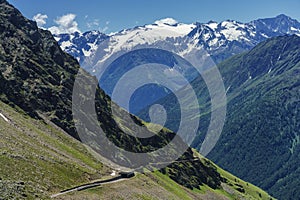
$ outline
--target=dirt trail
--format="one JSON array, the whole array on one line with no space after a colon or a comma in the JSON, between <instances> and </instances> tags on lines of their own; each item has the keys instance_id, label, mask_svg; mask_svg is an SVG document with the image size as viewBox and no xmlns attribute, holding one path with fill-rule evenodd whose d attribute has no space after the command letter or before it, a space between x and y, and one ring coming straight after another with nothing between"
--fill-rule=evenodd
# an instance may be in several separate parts
<instances>
[{"instance_id":1,"label":"dirt trail","mask_svg":"<svg viewBox=\"0 0 300 200\"><path fill-rule=\"evenodd\" d=\"M9 123L9 119L7 118L0 112L0 118L1 116L4 120L5 121Z\"/></svg>"}]
</instances>

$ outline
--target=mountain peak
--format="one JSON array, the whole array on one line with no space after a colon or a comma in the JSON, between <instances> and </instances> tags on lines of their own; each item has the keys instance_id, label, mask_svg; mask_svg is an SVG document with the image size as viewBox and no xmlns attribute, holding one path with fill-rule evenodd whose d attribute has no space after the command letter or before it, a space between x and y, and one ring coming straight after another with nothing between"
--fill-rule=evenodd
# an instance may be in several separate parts
<instances>
[{"instance_id":1,"label":"mountain peak","mask_svg":"<svg viewBox=\"0 0 300 200\"><path fill-rule=\"evenodd\" d=\"M280 14L274 18L286 19L290 19L292 18L284 14Z\"/></svg>"},{"instance_id":2,"label":"mountain peak","mask_svg":"<svg viewBox=\"0 0 300 200\"><path fill-rule=\"evenodd\" d=\"M299 24L299 22L295 19L291 18L291 17L284 14L280 14L275 17L263 18L262 18L252 21L252 23L258 22L260 21L268 24L273 23L275 25L279 26L283 23L279 23L283 21L287 23L291 23L296 24L297 27Z\"/></svg>"},{"instance_id":3,"label":"mountain peak","mask_svg":"<svg viewBox=\"0 0 300 200\"><path fill-rule=\"evenodd\" d=\"M176 26L178 23L179 22L172 18L163 18L165 19L161 19L154 22L155 24L159 25L163 25Z\"/></svg>"},{"instance_id":4,"label":"mountain peak","mask_svg":"<svg viewBox=\"0 0 300 200\"><path fill-rule=\"evenodd\" d=\"M217 21L211 20L206 23L208 24L215 23L219 23Z\"/></svg>"}]
</instances>

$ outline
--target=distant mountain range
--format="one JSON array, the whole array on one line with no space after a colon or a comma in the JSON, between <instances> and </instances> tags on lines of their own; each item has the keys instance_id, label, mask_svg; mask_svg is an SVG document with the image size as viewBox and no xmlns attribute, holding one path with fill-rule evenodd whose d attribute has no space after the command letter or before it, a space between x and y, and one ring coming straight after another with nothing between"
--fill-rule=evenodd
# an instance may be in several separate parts
<instances>
[{"instance_id":1,"label":"distant mountain range","mask_svg":"<svg viewBox=\"0 0 300 200\"><path fill-rule=\"evenodd\" d=\"M104 47L115 49L114 52L124 49L133 48L134 46L146 44L160 47L160 42L166 42L166 40L176 43L177 46L184 42L186 47L178 51L179 55L183 55L189 53L192 49L191 47L201 46L212 56L217 63L235 54L248 50L268 38L289 34L293 34L300 35L300 23L296 20L282 14L272 18L268 18L255 20L248 23L243 23L232 20L221 21L220 23L212 21L205 23L184 24L171 20L164 19L148 25L123 30L119 32L107 35L98 31L89 31L84 33L62 34L54 36L64 51L75 57L82 64L92 64L102 59L105 55L95 55L101 43L106 40L110 41ZM187 36L190 40L185 40ZM186 44L187 41L191 43ZM87 57L89 61L86 62ZM93 62L90 61L92 57Z\"/></svg>"},{"instance_id":2,"label":"distant mountain range","mask_svg":"<svg viewBox=\"0 0 300 200\"><path fill-rule=\"evenodd\" d=\"M200 70L205 70L208 66L204 62L208 59L212 59L215 63L219 63L228 58L239 53L249 50L259 43L269 38L289 34L293 34L300 35L300 22L282 14L273 18L260 19L245 23L232 20L227 20L219 23L215 22L187 24L179 23L172 19L167 19L159 20L152 24L123 30L117 33L109 35L104 34L98 31L91 31L84 33L79 33L55 35L55 37L62 49L74 57L80 62L81 66L94 75L98 76L102 69L101 63L105 62L112 56L116 55L136 49L145 47L150 48L160 48L174 53L182 57L195 57L204 64ZM171 93L165 87L159 87L147 86L137 92L130 103L130 112L136 114L144 108ZM114 77L105 77L105 80L100 78L100 86L108 95L112 95L113 84L110 83L116 83L115 77L120 77L126 70L130 69L130 65L139 65L141 59L136 59L134 63L126 60L119 64L117 71L113 70ZM197 73L191 73L187 67L177 67L177 61L169 54L165 52L161 52L161 60L156 62L163 64L180 71L189 82L197 77ZM185 84L174 81L170 79L176 89L184 86ZM144 58L152 53L144 52L144 55L138 55ZM116 69L115 65L110 68ZM198 54L202 56L200 60Z\"/></svg>"}]
</instances>

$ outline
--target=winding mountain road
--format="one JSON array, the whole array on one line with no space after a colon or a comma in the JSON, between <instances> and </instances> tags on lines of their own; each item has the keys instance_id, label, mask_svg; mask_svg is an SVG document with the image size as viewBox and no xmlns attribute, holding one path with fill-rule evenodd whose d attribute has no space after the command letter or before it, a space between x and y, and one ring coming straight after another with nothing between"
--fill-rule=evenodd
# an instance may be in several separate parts
<instances>
[{"instance_id":1,"label":"winding mountain road","mask_svg":"<svg viewBox=\"0 0 300 200\"><path fill-rule=\"evenodd\" d=\"M123 181L130 178L126 178L120 175L120 176L115 177L110 179L98 181L93 182L86 184L85 184L68 189L62 191L56 194L51 195L51 198L54 198L63 195L73 192L86 190L92 188L97 187L101 185L104 185L118 182Z\"/></svg>"},{"instance_id":2,"label":"winding mountain road","mask_svg":"<svg viewBox=\"0 0 300 200\"><path fill-rule=\"evenodd\" d=\"M120 175L106 180L96 181L86 184L85 184L68 189L62 191L56 194L51 195L51 198L54 198L63 195L73 192L86 190L92 188L97 187L101 185L111 184L114 183L127 180L133 177L134 175L133 171L128 173L133 173L133 176L123 177L125 176ZM196 159L185 160L173 161L172 163L188 162L193 161L199 160L199 158L194 158ZM155 165L170 164L170 162L161 162L157 163L149 163L149 165Z\"/></svg>"}]
</instances>

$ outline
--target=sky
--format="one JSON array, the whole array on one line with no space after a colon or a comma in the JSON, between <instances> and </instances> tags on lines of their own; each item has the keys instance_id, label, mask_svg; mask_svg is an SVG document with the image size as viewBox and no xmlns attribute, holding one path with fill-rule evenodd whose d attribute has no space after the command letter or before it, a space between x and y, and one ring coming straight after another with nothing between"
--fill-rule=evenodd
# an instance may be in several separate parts
<instances>
[{"instance_id":1,"label":"sky","mask_svg":"<svg viewBox=\"0 0 300 200\"><path fill-rule=\"evenodd\" d=\"M140 26L153 23L157 20L165 18L173 18L179 22L186 23L203 22L207 22L211 20L219 22L225 20L230 19L242 22L248 22L260 18L274 17L280 14L285 14L300 21L300 0L253 0L249 1L237 0L146 0L90 0L86 1L80 0L53 0L49 1L45 0L7 0L13 5L21 11L27 18L32 19L38 22L39 26L49 29L55 33L80 31L83 32L90 30L99 30L105 33L117 32L126 28L132 28L136 26Z\"/></svg>"}]
</instances>

